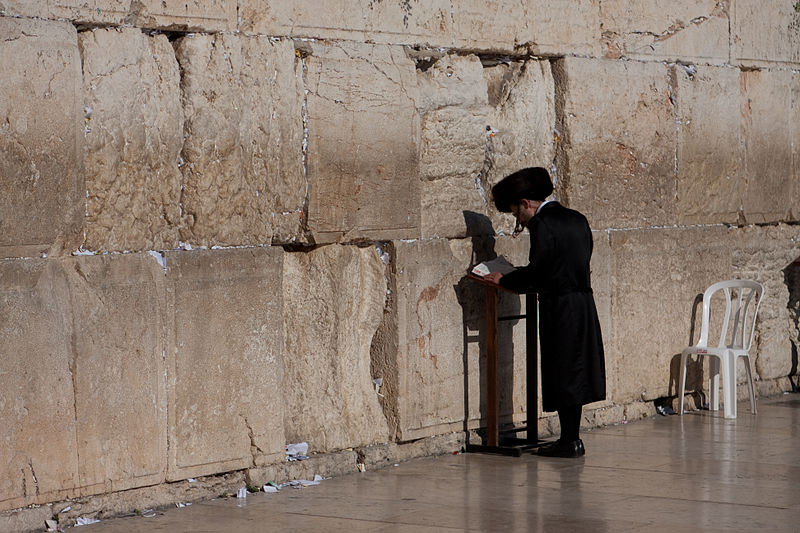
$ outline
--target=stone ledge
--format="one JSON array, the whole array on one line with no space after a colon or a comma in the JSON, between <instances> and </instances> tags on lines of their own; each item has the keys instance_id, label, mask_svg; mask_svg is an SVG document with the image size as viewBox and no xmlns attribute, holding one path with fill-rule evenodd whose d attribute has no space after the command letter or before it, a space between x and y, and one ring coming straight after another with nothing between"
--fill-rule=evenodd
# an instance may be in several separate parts
<instances>
[{"instance_id":1,"label":"stone ledge","mask_svg":"<svg viewBox=\"0 0 800 533\"><path fill-rule=\"evenodd\" d=\"M144 509L158 510L173 506L178 502L198 502L219 497L231 497L238 488L246 485L259 487L270 481L280 483L295 479L313 479L315 474L330 477L356 473L360 462L369 470L387 467L396 463L429 456L445 455L460 451L468 440L473 443L479 442L477 433L470 431L449 433L402 443L388 443L310 456L308 460L276 463L271 465L198 478L194 481L182 481L63 501L40 506L33 506L0 513L0 531L34 532L43 530L44 520L58 514L60 526L73 525L79 516L91 516L101 520L136 515ZM637 401L623 405L606 405L585 411L581 429L586 430L636 421L656 415L654 401ZM775 379L759 381L756 385L759 400L791 391L791 383L787 376ZM539 437L555 436L559 431L557 415L548 413L539 418ZM693 400L687 396L686 409L695 409ZM671 399L677 408L676 397ZM746 392L746 387L740 387L741 391Z\"/></svg>"}]
</instances>

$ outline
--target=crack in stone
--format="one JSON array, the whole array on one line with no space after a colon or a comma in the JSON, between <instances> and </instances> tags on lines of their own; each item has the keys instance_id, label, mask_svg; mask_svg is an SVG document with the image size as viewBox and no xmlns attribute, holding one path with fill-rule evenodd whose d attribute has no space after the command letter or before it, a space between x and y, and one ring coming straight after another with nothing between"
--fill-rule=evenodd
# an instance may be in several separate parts
<instances>
[{"instance_id":1,"label":"crack in stone","mask_svg":"<svg viewBox=\"0 0 800 533\"><path fill-rule=\"evenodd\" d=\"M389 81L393 84L398 86L406 97L407 98L411 99L407 92L405 87L401 81L397 81L394 79L386 72L382 69L373 61L364 57L351 55L345 48L339 48L349 59L357 61L363 61L380 73ZM392 61L392 65L399 69L395 61L394 55L390 48L389 53ZM374 93L378 96L382 96L382 93Z\"/></svg>"},{"instance_id":2,"label":"crack in stone","mask_svg":"<svg viewBox=\"0 0 800 533\"><path fill-rule=\"evenodd\" d=\"M570 135L565 107L566 103L568 84L568 77L564 63L564 58L558 58L550 61L552 76L553 74L554 92L555 124L554 139L555 143L554 152L554 159L552 163L552 168L554 176L554 184L557 188L560 200L565 206L569 206L569 159Z\"/></svg>"},{"instance_id":3,"label":"crack in stone","mask_svg":"<svg viewBox=\"0 0 800 533\"><path fill-rule=\"evenodd\" d=\"M35 487L35 492L36 496L40 496L40 491L38 483L38 480L33 467L32 459L29 458L28 465L32 475Z\"/></svg>"},{"instance_id":4,"label":"crack in stone","mask_svg":"<svg viewBox=\"0 0 800 533\"><path fill-rule=\"evenodd\" d=\"M252 467L256 467L256 458L258 454L264 455L264 451L256 443L255 434L253 429L246 416L242 414L240 414L248 430L248 434L250 442L251 457Z\"/></svg>"},{"instance_id":5,"label":"crack in stone","mask_svg":"<svg viewBox=\"0 0 800 533\"><path fill-rule=\"evenodd\" d=\"M76 464L80 465L80 448L78 445L78 418L77 395L78 386L77 379L77 361L78 357L77 334L78 329L77 318L72 305L70 305L70 311L72 326L70 333L70 341L71 357L68 362L68 367L71 375L73 388L72 393L73 397L74 435L76 460ZM67 283L68 298L70 303L74 302L73 288L71 283Z\"/></svg>"},{"instance_id":6,"label":"crack in stone","mask_svg":"<svg viewBox=\"0 0 800 533\"><path fill-rule=\"evenodd\" d=\"M302 143L301 147L302 169L303 177L305 185L305 190L301 212L300 230L304 234L306 239L313 243L313 238L308 226L308 215L310 202L311 188L308 171L309 163L309 123L308 100L309 90L307 89L308 85L308 65L306 57L301 52L299 60L301 71L301 78L303 93L301 108L301 114L303 130Z\"/></svg>"},{"instance_id":7,"label":"crack in stone","mask_svg":"<svg viewBox=\"0 0 800 533\"><path fill-rule=\"evenodd\" d=\"M666 31L659 34L648 32L631 32L634 34L640 34L651 35L655 38L654 42L662 42L672 37L676 34L692 26L698 26L710 18L706 16L699 16L691 20L685 24L676 24L669 27Z\"/></svg>"}]
</instances>

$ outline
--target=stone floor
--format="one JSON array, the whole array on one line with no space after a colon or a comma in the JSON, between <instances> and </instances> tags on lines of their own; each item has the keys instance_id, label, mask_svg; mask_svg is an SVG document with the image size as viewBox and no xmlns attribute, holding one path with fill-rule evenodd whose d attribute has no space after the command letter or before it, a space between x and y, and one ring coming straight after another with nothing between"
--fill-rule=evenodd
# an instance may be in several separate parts
<instances>
[{"instance_id":1,"label":"stone floor","mask_svg":"<svg viewBox=\"0 0 800 533\"><path fill-rule=\"evenodd\" d=\"M318 485L301 489L285 488L276 494L253 493L243 501L221 499L170 510L149 518L139 516L106 521L81 527L81 533L170 531L217 532L285 531L412 532L469 530L474 531L640 532L755 531L800 531L800 395L793 394L759 401L759 415L750 415L748 404L740 404L737 420L725 420L720 414L705 411L679 416L660 417L583 433L588 455L581 459L549 459L527 454L519 458L474 454L463 454L415 460L384 469L324 480Z\"/></svg>"}]
</instances>

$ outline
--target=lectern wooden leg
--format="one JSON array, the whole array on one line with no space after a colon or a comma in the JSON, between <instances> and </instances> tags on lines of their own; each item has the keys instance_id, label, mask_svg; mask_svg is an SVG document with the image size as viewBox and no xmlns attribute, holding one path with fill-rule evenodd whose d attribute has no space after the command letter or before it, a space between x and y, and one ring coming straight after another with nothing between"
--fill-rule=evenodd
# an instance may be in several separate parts
<instances>
[{"instance_id":1,"label":"lectern wooden leg","mask_svg":"<svg viewBox=\"0 0 800 533\"><path fill-rule=\"evenodd\" d=\"M534 292L526 295L526 370L527 389L526 394L527 430L527 443L535 446L539 443L538 434L538 319L537 296Z\"/></svg>"},{"instance_id":2,"label":"lectern wooden leg","mask_svg":"<svg viewBox=\"0 0 800 533\"><path fill-rule=\"evenodd\" d=\"M487 421L487 445L491 447L498 446L499 440L499 426L498 422L499 410L499 405L497 389L498 383L498 343L497 290L491 287L487 287L486 294L486 371L487 397L486 405Z\"/></svg>"}]
</instances>

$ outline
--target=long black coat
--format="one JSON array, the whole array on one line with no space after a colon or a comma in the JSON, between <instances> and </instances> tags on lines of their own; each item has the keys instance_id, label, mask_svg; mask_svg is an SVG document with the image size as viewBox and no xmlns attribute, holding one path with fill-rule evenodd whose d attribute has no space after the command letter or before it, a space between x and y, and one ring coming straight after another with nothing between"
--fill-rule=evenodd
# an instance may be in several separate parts
<instances>
[{"instance_id":1,"label":"long black coat","mask_svg":"<svg viewBox=\"0 0 800 533\"><path fill-rule=\"evenodd\" d=\"M541 351L541 375L543 411L554 411L564 407L586 404L606 398L604 352L600 327L590 281L590 261L593 245L590 227L584 215L554 202L548 202L528 223L531 242L529 264L503 276L499 281L502 286L521 293L537 292L539 296L539 332Z\"/></svg>"}]
</instances>

